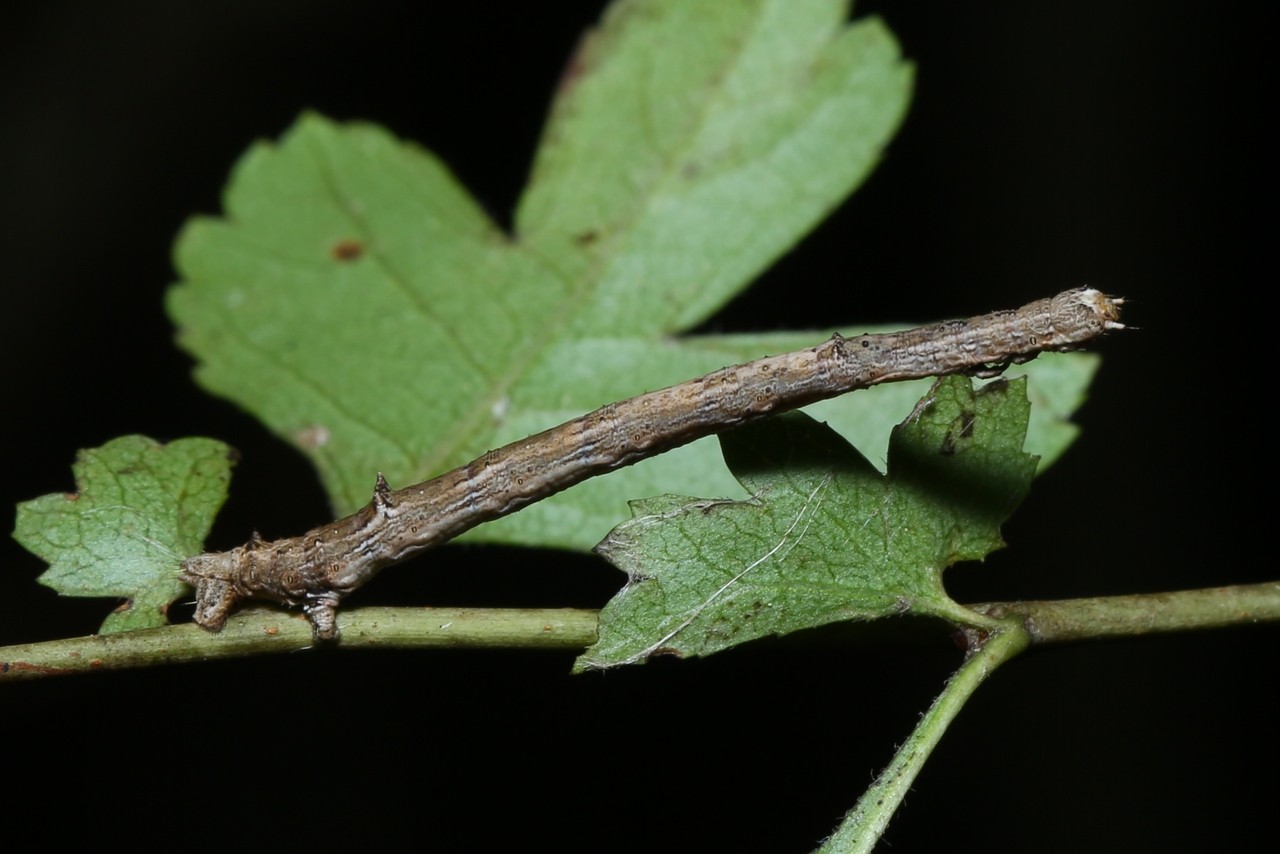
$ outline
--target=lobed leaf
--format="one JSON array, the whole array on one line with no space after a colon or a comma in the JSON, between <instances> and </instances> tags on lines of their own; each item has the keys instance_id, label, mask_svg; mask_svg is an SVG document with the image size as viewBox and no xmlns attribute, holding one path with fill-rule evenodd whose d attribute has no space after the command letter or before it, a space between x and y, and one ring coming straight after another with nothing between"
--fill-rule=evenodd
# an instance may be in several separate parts
<instances>
[{"instance_id":1,"label":"lobed leaf","mask_svg":"<svg viewBox=\"0 0 1280 854\"><path fill-rule=\"evenodd\" d=\"M225 197L225 217L192 221L178 241L175 261L183 279L168 301L183 345L197 357L199 383L249 409L314 459L337 512L346 513L367 502L377 470L398 486L416 482L601 405L780 349L796 338L673 341L670 335L701 321L803 236L868 174L905 112L912 76L887 28L873 19L847 24L848 5L834 0L760 0L735 4L633 0L614 4L568 67L518 212L514 237L500 232L435 156L369 125L342 125L305 115L278 145L257 144L237 167ZM558 498L475 532L475 538L588 548L623 514L626 501L660 479L669 488L696 488L721 465L706 443L647 473L619 473L584 494ZM807 347L830 333L803 337Z\"/></svg>"},{"instance_id":2,"label":"lobed leaf","mask_svg":"<svg viewBox=\"0 0 1280 854\"><path fill-rule=\"evenodd\" d=\"M834 431L801 413L780 416L721 436L726 464L752 498L746 501L692 499L669 495L632 503L633 518L613 530L596 550L628 574L628 582L601 613L598 642L578 659L577 670L642 662L655 654L708 655L750 640L844 620L863 620L908 613L934 615L972 623L980 620L948 598L941 581L943 570L958 561L979 559L1003 545L998 528L1024 497L1036 468L1036 458L1022 450L1029 412L1024 379L990 384L975 392L969 379L952 377L939 381L907 420L892 431L887 474L882 474Z\"/></svg>"},{"instance_id":3,"label":"lobed leaf","mask_svg":"<svg viewBox=\"0 0 1280 854\"><path fill-rule=\"evenodd\" d=\"M99 630L103 633L165 625L168 605L190 589L177 577L180 561L201 552L214 517L226 498L231 466L229 448L218 441L190 437L165 444L137 435L117 438L96 449L81 450L73 467L77 492L68 494L52 494L19 504L14 536L23 546L50 564L38 581L67 596L121 597L129 601L110 615Z\"/></svg>"},{"instance_id":4,"label":"lobed leaf","mask_svg":"<svg viewBox=\"0 0 1280 854\"><path fill-rule=\"evenodd\" d=\"M316 115L304 115L278 144L259 143L239 162L226 193L224 217L192 220L176 244L176 264L183 280L168 295L181 344L196 357L200 385L241 405L312 459L339 516L366 503L379 470L397 487L424 480L501 446L617 400L764 355L814 345L832 332L672 338L703 320L796 243L868 175L904 115L913 77L890 32L875 18L848 23L849 4L838 0L624 0L614 3L569 63L516 215L514 236L502 232L435 156L370 124L338 125ZM704 441L588 483L464 535L475 540L587 549L624 516L629 497L671 491L739 494L710 442ZM815 411L851 434L883 438L921 391L879 389L827 403ZM1067 356L1056 374L1029 365L1038 394L1041 375L1059 377L1063 400L1078 400L1093 368L1086 358ZM1037 425L1031 443L1048 458L1069 442L1066 405Z\"/></svg>"}]
</instances>

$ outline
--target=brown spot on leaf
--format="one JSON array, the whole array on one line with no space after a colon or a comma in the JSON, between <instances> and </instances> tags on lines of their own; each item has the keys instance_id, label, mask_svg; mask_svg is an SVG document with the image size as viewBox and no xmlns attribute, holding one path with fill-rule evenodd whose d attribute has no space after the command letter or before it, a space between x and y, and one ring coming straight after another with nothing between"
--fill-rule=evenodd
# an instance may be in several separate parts
<instances>
[{"instance_id":1,"label":"brown spot on leaf","mask_svg":"<svg viewBox=\"0 0 1280 854\"><path fill-rule=\"evenodd\" d=\"M352 238L348 238L339 241L332 246L330 250L331 257L335 260L343 262L353 261L361 257L364 252L364 245L361 241Z\"/></svg>"}]
</instances>

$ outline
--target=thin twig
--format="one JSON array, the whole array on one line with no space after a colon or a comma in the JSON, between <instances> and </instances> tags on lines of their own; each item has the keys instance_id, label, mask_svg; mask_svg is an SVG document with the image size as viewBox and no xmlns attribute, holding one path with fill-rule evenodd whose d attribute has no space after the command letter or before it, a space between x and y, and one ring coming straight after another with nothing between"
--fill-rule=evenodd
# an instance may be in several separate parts
<instances>
[{"instance_id":1,"label":"thin twig","mask_svg":"<svg viewBox=\"0 0 1280 854\"><path fill-rule=\"evenodd\" d=\"M300 651L313 645L310 627L302 615L265 607L242 611L228 621L222 633L214 635L193 624L180 625L11 646L0 648L0 681L8 681ZM461 647L474 648L507 647L579 650L595 642L598 611L578 609L391 608L369 607L344 611L342 619L343 636L337 645L344 649Z\"/></svg>"},{"instance_id":2,"label":"thin twig","mask_svg":"<svg viewBox=\"0 0 1280 854\"><path fill-rule=\"evenodd\" d=\"M241 612L229 620L223 633L217 637L192 624L0 647L0 681L6 681L297 651L313 646L309 625L301 616L267 606ZM1264 583L1162 593L1055 601L981 603L967 606L970 610L999 619L1020 619L1034 645L1209 629L1280 621L1280 582ZM389 608L346 609L342 615L343 636L335 645L342 649L405 649L451 647L581 650L595 642L598 611L580 609Z\"/></svg>"},{"instance_id":3,"label":"thin twig","mask_svg":"<svg viewBox=\"0 0 1280 854\"><path fill-rule=\"evenodd\" d=\"M1261 583L1170 592L1051 601L1022 601L974 604L967 607L997 619L1020 617L1033 645L1139 636L1280 621L1280 582Z\"/></svg>"}]
</instances>

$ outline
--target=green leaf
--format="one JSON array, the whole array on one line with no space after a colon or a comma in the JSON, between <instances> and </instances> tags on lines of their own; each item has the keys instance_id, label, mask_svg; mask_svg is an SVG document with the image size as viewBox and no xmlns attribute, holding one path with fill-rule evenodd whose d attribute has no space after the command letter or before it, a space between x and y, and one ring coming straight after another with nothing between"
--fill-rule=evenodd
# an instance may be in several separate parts
<instances>
[{"instance_id":1,"label":"green leaf","mask_svg":"<svg viewBox=\"0 0 1280 854\"><path fill-rule=\"evenodd\" d=\"M721 436L726 464L752 497L749 501L698 500L669 495L631 503L634 517L613 530L596 550L628 574L628 582L601 613L598 642L578 659L577 670L642 662L654 654L706 655L755 639L844 620L862 620L909 613L941 616L975 625L982 620L948 598L942 584L942 570L960 560L977 560L1003 545L998 528L1024 497L1036 468L1036 458L1022 451L1029 410L1024 380L989 384L975 393L969 379L952 377L938 382L912 415L892 432L887 474L882 474L835 432L800 413L781 416Z\"/></svg>"},{"instance_id":2,"label":"green leaf","mask_svg":"<svg viewBox=\"0 0 1280 854\"><path fill-rule=\"evenodd\" d=\"M167 606L189 589L177 576L181 560L201 552L203 542L226 496L231 466L230 449L218 441L191 437L165 444L137 435L117 438L99 448L80 451L73 467L77 493L52 494L19 504L14 536L21 545L51 564L38 580L66 596L122 597L129 601L109 616L99 631L104 633L165 625Z\"/></svg>"},{"instance_id":3,"label":"green leaf","mask_svg":"<svg viewBox=\"0 0 1280 854\"><path fill-rule=\"evenodd\" d=\"M847 23L848 4L834 0L756 0L752 2L633 0L615 3L573 58L559 91L510 235L500 231L435 156L374 126L337 124L306 115L276 144L258 144L239 162L225 196L225 217L190 222L175 248L182 282L170 291L169 307L202 386L242 405L315 461L336 513L345 514L367 502L378 470L396 487L420 481L602 405L764 355L814 345L832 332L676 339L671 336L702 321L805 235L867 176L903 117L913 76L888 30L876 18ZM703 442L581 486L468 534L472 539L587 549L625 515L626 499L663 490L735 492L712 444ZM884 421L861 394L823 407L824 416L841 425ZM1078 397L1090 373L1083 362L1066 362ZM900 418L914 398L881 393L904 404L891 412Z\"/></svg>"}]
</instances>

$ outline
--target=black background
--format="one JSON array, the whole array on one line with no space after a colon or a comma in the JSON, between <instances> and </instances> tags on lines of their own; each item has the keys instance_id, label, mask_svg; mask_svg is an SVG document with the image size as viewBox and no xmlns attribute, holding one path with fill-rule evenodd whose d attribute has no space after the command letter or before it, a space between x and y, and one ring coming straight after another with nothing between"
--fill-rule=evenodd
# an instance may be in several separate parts
<instances>
[{"instance_id":1,"label":"black background","mask_svg":"<svg viewBox=\"0 0 1280 854\"><path fill-rule=\"evenodd\" d=\"M919 71L912 112L879 170L845 207L704 329L784 329L968 315L1086 283L1126 296L1137 331L1104 341L1105 365L1079 418L1085 433L1005 529L1012 548L947 579L960 600L1116 594L1267 580L1277 574L1262 545L1260 489L1269 483L1265 276L1260 209L1275 187L1262 161L1263 109L1275 96L1261 53L1264 22L1227 4L1003 2L862 4L886 18ZM625 672L570 678L570 654L525 652L317 653L0 686L8 812L19 823L53 808L62 818L27 825L35 840L127 838L143 845L413 844L445 851L531 847L562 851L810 850L892 754L959 657L941 633L919 643L850 645L835 631L690 662L663 661ZM324 499L305 461L247 416L195 389L162 308L172 237L191 213L216 213L227 170L253 139L278 136L302 109L377 122L438 152L499 221L509 221L560 68L602 3L440 4L204 0L184 3L42 3L9 8L0 35L0 230L5 384L3 505L69 487L74 452L122 434L218 436L244 453L216 538L228 547L255 526L272 535L295 533L327 517ZM898 852L994 843L1034 851L1228 850L1262 838L1274 822L1276 744L1271 697L1279 633L1267 627L1038 651L1010 665L977 693L928 765L886 838ZM388 572L363 601L599 606L622 577L590 557L460 547L432 554L432 572ZM60 599L34 582L42 564L7 540L0 569L0 644L87 634L101 621L104 602Z\"/></svg>"}]
</instances>

